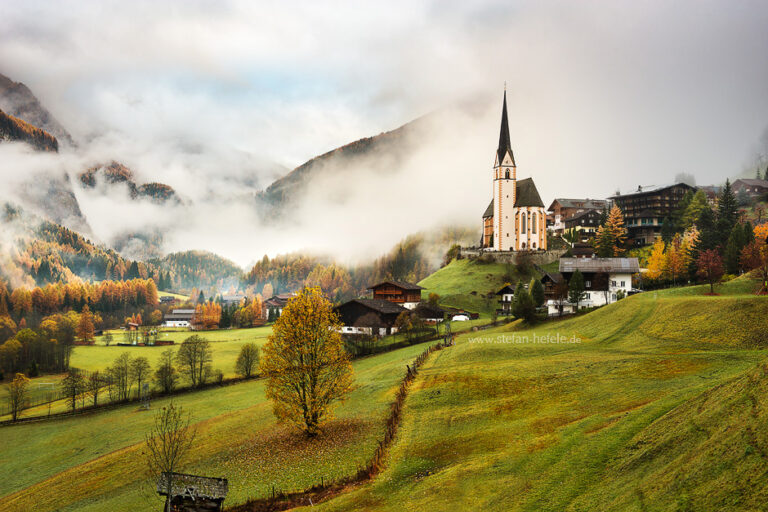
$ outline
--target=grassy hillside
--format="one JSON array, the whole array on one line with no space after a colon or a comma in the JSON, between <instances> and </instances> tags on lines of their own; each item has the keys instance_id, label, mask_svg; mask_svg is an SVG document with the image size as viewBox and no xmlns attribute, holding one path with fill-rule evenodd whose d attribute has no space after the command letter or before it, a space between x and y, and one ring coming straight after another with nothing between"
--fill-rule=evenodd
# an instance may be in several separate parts
<instances>
[{"instance_id":1,"label":"grassy hillside","mask_svg":"<svg viewBox=\"0 0 768 512\"><path fill-rule=\"evenodd\" d=\"M426 299L429 293L437 293L441 297L440 304L470 311L488 314L497 307L496 296L490 301L482 297L490 292L495 292L504 286L506 280L504 276L511 271L514 283L521 277L517 273L515 267L497 263L481 263L476 260L461 259L453 261L448 265L440 269L418 283L423 289L422 296Z\"/></svg>"},{"instance_id":2,"label":"grassy hillside","mask_svg":"<svg viewBox=\"0 0 768 512\"><path fill-rule=\"evenodd\" d=\"M287 427L278 425L265 398L263 381L255 381L179 396L174 401L191 413L198 435L192 461L183 469L191 473L228 477L230 488L227 504L244 502L249 497L265 497L273 485L279 490L299 490L325 480L352 473L371 456L383 431L383 419L406 367L425 347L419 345L355 361L355 389L337 410L334 420L320 437L310 441ZM144 435L149 429L154 413L169 400L154 400L151 411L142 411L133 404L97 414L48 422L4 427L0 430L0 443L3 453L13 452L13 457L0 457L0 474L7 476L0 480L0 503L4 511L48 510L125 511L157 509L159 503L152 490L143 483L144 461L141 451Z\"/></svg>"},{"instance_id":3,"label":"grassy hillside","mask_svg":"<svg viewBox=\"0 0 768 512\"><path fill-rule=\"evenodd\" d=\"M515 330L516 324L461 336L456 346L439 353L428 362L407 401L403 426L389 457L389 467L371 483L319 506L320 510L422 510L579 511L762 510L768 487L766 429L768 373L762 348L768 345L763 323L768 314L768 298L737 294L745 283L736 281L723 286L723 297L706 297L694 288L653 292L634 296L584 316L544 324L534 329ZM542 343L542 336L559 336L575 343Z\"/></svg>"}]
</instances>

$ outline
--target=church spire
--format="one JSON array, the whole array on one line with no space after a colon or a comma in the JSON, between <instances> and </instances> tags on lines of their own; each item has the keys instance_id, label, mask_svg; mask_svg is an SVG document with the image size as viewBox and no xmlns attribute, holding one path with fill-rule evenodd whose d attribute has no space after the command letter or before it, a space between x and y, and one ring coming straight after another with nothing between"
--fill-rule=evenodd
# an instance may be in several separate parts
<instances>
[{"instance_id":1,"label":"church spire","mask_svg":"<svg viewBox=\"0 0 768 512\"><path fill-rule=\"evenodd\" d=\"M506 82L505 84L502 115L499 145L497 152L498 163L501 164L507 151L509 152L512 162L512 166L516 166L513 153L511 147L507 112L506 91Z\"/></svg>"}]
</instances>

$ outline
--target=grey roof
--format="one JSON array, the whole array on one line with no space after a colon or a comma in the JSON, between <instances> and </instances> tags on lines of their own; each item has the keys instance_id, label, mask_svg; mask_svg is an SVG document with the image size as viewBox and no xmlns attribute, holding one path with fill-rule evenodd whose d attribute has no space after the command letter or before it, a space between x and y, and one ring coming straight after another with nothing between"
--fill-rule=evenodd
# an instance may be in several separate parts
<instances>
[{"instance_id":1,"label":"grey roof","mask_svg":"<svg viewBox=\"0 0 768 512\"><path fill-rule=\"evenodd\" d=\"M550 280L555 283L560 283L563 279L563 275L559 272L545 272L540 281L544 281L545 276L546 277Z\"/></svg>"},{"instance_id":2,"label":"grey roof","mask_svg":"<svg viewBox=\"0 0 768 512\"><path fill-rule=\"evenodd\" d=\"M483 215L483 218L487 218L495 216L494 215L494 200L492 199L489 204Z\"/></svg>"},{"instance_id":3,"label":"grey roof","mask_svg":"<svg viewBox=\"0 0 768 512\"><path fill-rule=\"evenodd\" d=\"M339 308L347 304L354 302L356 302L372 310L385 314L398 314L404 311L407 311L407 309L395 303L382 299L353 299L333 309Z\"/></svg>"},{"instance_id":4,"label":"grey roof","mask_svg":"<svg viewBox=\"0 0 768 512\"><path fill-rule=\"evenodd\" d=\"M697 188L681 182L680 183L669 184L656 186L656 185L644 187L638 187L638 189L630 193L617 195L609 198L614 199L628 197L656 192L660 191L677 186L686 187L694 191Z\"/></svg>"},{"instance_id":5,"label":"grey roof","mask_svg":"<svg viewBox=\"0 0 768 512\"><path fill-rule=\"evenodd\" d=\"M590 198L582 199L555 198L548 209L549 211L553 210L553 206L555 202L560 203L561 207L568 208L580 208L601 209L607 205L607 200L589 199Z\"/></svg>"},{"instance_id":6,"label":"grey roof","mask_svg":"<svg viewBox=\"0 0 768 512\"><path fill-rule=\"evenodd\" d=\"M768 180L751 178L745 178L743 179L738 179L734 181L732 185L736 185L736 183L742 183L749 186L757 186L761 187L768 188Z\"/></svg>"},{"instance_id":7,"label":"grey roof","mask_svg":"<svg viewBox=\"0 0 768 512\"><path fill-rule=\"evenodd\" d=\"M595 209L589 209L582 212L577 213L570 217L564 220L565 222L576 221L586 216L595 215L601 215L601 210Z\"/></svg>"},{"instance_id":8,"label":"grey roof","mask_svg":"<svg viewBox=\"0 0 768 512\"><path fill-rule=\"evenodd\" d=\"M571 273L578 269L579 271L592 273L597 272L612 272L635 273L639 272L639 264L637 258L561 258L559 262L559 271L562 273Z\"/></svg>"},{"instance_id":9,"label":"grey roof","mask_svg":"<svg viewBox=\"0 0 768 512\"><path fill-rule=\"evenodd\" d=\"M510 138L507 113L506 90L504 92L502 115L500 134L499 145L497 151L497 156L499 164L503 161L504 155L508 151L512 160L512 165L515 166L515 162L514 155L511 148Z\"/></svg>"},{"instance_id":10,"label":"grey roof","mask_svg":"<svg viewBox=\"0 0 768 512\"><path fill-rule=\"evenodd\" d=\"M193 314L195 313L195 309L173 309L172 312L174 314Z\"/></svg>"},{"instance_id":11,"label":"grey roof","mask_svg":"<svg viewBox=\"0 0 768 512\"><path fill-rule=\"evenodd\" d=\"M187 314L171 313L165 315L164 318L165 321L189 321L194 318L194 314Z\"/></svg>"},{"instance_id":12,"label":"grey roof","mask_svg":"<svg viewBox=\"0 0 768 512\"><path fill-rule=\"evenodd\" d=\"M528 178L517 181L516 190L515 207L524 207L533 206L544 207L544 205L537 190L532 178Z\"/></svg>"},{"instance_id":13,"label":"grey roof","mask_svg":"<svg viewBox=\"0 0 768 512\"><path fill-rule=\"evenodd\" d=\"M402 281L392 280L385 280L373 285L368 287L368 289L373 289L382 285L387 284L391 284L398 287L408 290L419 290L424 289L420 286L412 283Z\"/></svg>"},{"instance_id":14,"label":"grey roof","mask_svg":"<svg viewBox=\"0 0 768 512\"><path fill-rule=\"evenodd\" d=\"M171 496L182 496L194 498L224 499L228 492L228 483L227 479L206 477L177 473L166 473L164 472L158 480L157 485L157 492L162 495L167 495L167 484L169 475L172 475L171 480Z\"/></svg>"}]
</instances>

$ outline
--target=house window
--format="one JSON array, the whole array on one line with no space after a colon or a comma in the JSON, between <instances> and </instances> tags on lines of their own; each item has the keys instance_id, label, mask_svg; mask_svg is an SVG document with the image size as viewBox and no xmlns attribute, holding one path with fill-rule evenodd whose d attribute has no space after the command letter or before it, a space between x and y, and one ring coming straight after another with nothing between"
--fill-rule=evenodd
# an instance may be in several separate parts
<instances>
[{"instance_id":1,"label":"house window","mask_svg":"<svg viewBox=\"0 0 768 512\"><path fill-rule=\"evenodd\" d=\"M621 281L620 284L620 285L623 289L625 286L625 281Z\"/></svg>"},{"instance_id":2,"label":"house window","mask_svg":"<svg viewBox=\"0 0 768 512\"><path fill-rule=\"evenodd\" d=\"M617 294L613 293L615 294L612 294L612 299L613 301L617 301Z\"/></svg>"},{"instance_id":3,"label":"house window","mask_svg":"<svg viewBox=\"0 0 768 512\"><path fill-rule=\"evenodd\" d=\"M616 287L616 281L614 280L611 281L611 286L614 287Z\"/></svg>"},{"instance_id":4,"label":"house window","mask_svg":"<svg viewBox=\"0 0 768 512\"><path fill-rule=\"evenodd\" d=\"M591 298L590 293L585 293L585 300L590 300Z\"/></svg>"},{"instance_id":5,"label":"house window","mask_svg":"<svg viewBox=\"0 0 768 512\"><path fill-rule=\"evenodd\" d=\"M586 288L590 288L591 286L591 281L587 280L585 282L585 286Z\"/></svg>"}]
</instances>

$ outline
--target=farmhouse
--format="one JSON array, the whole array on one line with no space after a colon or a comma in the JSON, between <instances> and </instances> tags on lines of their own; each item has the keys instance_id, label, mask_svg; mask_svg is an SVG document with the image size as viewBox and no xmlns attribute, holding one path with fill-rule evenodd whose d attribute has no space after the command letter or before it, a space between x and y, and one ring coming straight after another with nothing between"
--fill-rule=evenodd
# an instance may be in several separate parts
<instances>
[{"instance_id":1,"label":"farmhouse","mask_svg":"<svg viewBox=\"0 0 768 512\"><path fill-rule=\"evenodd\" d=\"M644 187L639 186L636 192L610 197L622 211L624 217L629 239L639 246L653 243L660 234L663 219L670 216L678 207L680 201L689 190L695 190L695 188L682 182L671 185Z\"/></svg>"},{"instance_id":2,"label":"farmhouse","mask_svg":"<svg viewBox=\"0 0 768 512\"><path fill-rule=\"evenodd\" d=\"M368 289L373 291L373 298L376 299L386 300L394 303L399 304L408 309L413 309L418 305L421 300L421 293L422 287L415 284L400 281L388 280L369 287Z\"/></svg>"},{"instance_id":3,"label":"farmhouse","mask_svg":"<svg viewBox=\"0 0 768 512\"><path fill-rule=\"evenodd\" d=\"M409 311L404 307L388 300L373 298L375 299L354 299L335 307L334 310L338 315L343 325L342 334L361 334L383 336L397 332L395 325L397 317L404 311Z\"/></svg>"},{"instance_id":4,"label":"farmhouse","mask_svg":"<svg viewBox=\"0 0 768 512\"><path fill-rule=\"evenodd\" d=\"M504 95L499 143L493 167L493 196L482 218L482 247L497 251L547 250L546 215L543 202L531 177L517 181L517 171L515 159L511 146L507 114L506 89Z\"/></svg>"},{"instance_id":5,"label":"farmhouse","mask_svg":"<svg viewBox=\"0 0 768 512\"><path fill-rule=\"evenodd\" d=\"M601 211L608 208L608 203L606 200L584 199L575 199L557 198L551 204L548 209L552 221L550 229L556 233L562 233L567 227L565 222L575 216L586 211L593 210Z\"/></svg>"},{"instance_id":6,"label":"farmhouse","mask_svg":"<svg viewBox=\"0 0 768 512\"><path fill-rule=\"evenodd\" d=\"M732 183L732 188L735 193L744 193L751 198L761 197L768 193L768 180L760 179L738 179Z\"/></svg>"},{"instance_id":7,"label":"farmhouse","mask_svg":"<svg viewBox=\"0 0 768 512\"><path fill-rule=\"evenodd\" d=\"M228 479L206 477L177 473L163 473L157 483L157 493L170 501L172 512L214 512L223 510L223 502L228 492ZM171 480L170 493L168 491L168 483L169 475Z\"/></svg>"},{"instance_id":8,"label":"farmhouse","mask_svg":"<svg viewBox=\"0 0 768 512\"><path fill-rule=\"evenodd\" d=\"M414 314L423 320L427 324L433 325L444 321L447 311L438 305L427 302L421 302L413 310Z\"/></svg>"},{"instance_id":9,"label":"farmhouse","mask_svg":"<svg viewBox=\"0 0 768 512\"><path fill-rule=\"evenodd\" d=\"M506 284L503 288L496 292L496 294L499 298L499 307L497 310L497 314L501 315L508 316L512 314L512 308L514 300L514 288L510 284Z\"/></svg>"},{"instance_id":10,"label":"farmhouse","mask_svg":"<svg viewBox=\"0 0 768 512\"><path fill-rule=\"evenodd\" d=\"M295 293L285 293L276 295L267 299L263 303L264 317L269 318L271 317L275 319L281 315L283 310L289 299L295 296Z\"/></svg>"},{"instance_id":11,"label":"farmhouse","mask_svg":"<svg viewBox=\"0 0 768 512\"><path fill-rule=\"evenodd\" d=\"M195 309L174 309L172 312L165 315L163 325L166 327L191 327L195 313Z\"/></svg>"},{"instance_id":12,"label":"farmhouse","mask_svg":"<svg viewBox=\"0 0 768 512\"><path fill-rule=\"evenodd\" d=\"M579 302L578 307L594 307L612 303L617 301L621 295L629 295L632 290L632 275L639 272L639 266L637 258L561 258L559 265L559 270L562 277L569 283L574 272L578 270L583 274L585 285L585 298ZM555 296L547 301L549 315L559 314L561 305ZM558 284L556 276L550 275L554 287ZM577 304L568 304L567 309L572 310Z\"/></svg>"}]
</instances>

